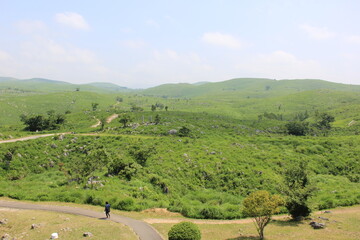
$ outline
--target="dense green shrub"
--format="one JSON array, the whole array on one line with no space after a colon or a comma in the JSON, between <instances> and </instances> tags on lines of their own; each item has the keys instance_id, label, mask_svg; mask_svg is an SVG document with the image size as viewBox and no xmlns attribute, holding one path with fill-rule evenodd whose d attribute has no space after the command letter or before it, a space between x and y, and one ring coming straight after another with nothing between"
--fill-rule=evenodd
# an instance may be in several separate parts
<instances>
[{"instance_id":1,"label":"dense green shrub","mask_svg":"<svg viewBox=\"0 0 360 240\"><path fill-rule=\"evenodd\" d=\"M115 207L116 209L129 211L133 210L134 204L134 200L131 198L126 198L121 200L120 200Z\"/></svg>"},{"instance_id":2,"label":"dense green shrub","mask_svg":"<svg viewBox=\"0 0 360 240\"><path fill-rule=\"evenodd\" d=\"M183 222L176 224L172 227L168 233L169 240L200 240L201 238L201 234L199 229L197 225L193 223L189 222Z\"/></svg>"}]
</instances>

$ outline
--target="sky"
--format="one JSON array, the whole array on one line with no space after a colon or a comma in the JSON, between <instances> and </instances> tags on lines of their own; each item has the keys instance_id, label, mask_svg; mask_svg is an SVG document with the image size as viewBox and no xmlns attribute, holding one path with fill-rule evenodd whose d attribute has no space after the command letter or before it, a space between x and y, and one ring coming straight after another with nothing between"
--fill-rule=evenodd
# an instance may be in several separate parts
<instances>
[{"instance_id":1,"label":"sky","mask_svg":"<svg viewBox=\"0 0 360 240\"><path fill-rule=\"evenodd\" d=\"M131 88L146 88L168 83L193 83L207 81L215 82L244 77L280 79L298 79L309 78L349 84L360 84L360 1L356 0L198 0L133 0L103 1L87 0L56 1L40 0L0 0L0 76L24 79L38 77L75 83L108 82Z\"/></svg>"}]
</instances>

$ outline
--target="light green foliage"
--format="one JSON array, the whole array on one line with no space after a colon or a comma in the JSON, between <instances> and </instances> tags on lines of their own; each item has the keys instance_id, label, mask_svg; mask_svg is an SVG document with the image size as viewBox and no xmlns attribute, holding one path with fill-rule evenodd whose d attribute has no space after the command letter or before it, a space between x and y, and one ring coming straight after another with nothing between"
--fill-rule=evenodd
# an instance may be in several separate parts
<instances>
[{"instance_id":1,"label":"light green foliage","mask_svg":"<svg viewBox=\"0 0 360 240\"><path fill-rule=\"evenodd\" d=\"M180 222L182 223L175 224L170 230L168 234L169 240L200 240L201 238L201 234L199 229L197 225L193 223L189 222Z\"/></svg>"},{"instance_id":2,"label":"light green foliage","mask_svg":"<svg viewBox=\"0 0 360 240\"><path fill-rule=\"evenodd\" d=\"M252 193L244 199L243 204L243 212L245 216L252 217L254 218L256 227L260 237L260 239L264 239L264 229L271 219L271 216L275 214L280 212L280 208L284 203L283 199L277 195L272 195L266 191L258 191Z\"/></svg>"}]
</instances>

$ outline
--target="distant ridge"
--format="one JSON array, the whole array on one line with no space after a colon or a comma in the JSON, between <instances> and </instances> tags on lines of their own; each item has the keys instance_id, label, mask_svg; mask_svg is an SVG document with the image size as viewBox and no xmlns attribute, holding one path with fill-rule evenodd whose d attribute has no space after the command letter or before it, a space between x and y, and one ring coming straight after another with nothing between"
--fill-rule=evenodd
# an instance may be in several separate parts
<instances>
[{"instance_id":1,"label":"distant ridge","mask_svg":"<svg viewBox=\"0 0 360 240\"><path fill-rule=\"evenodd\" d=\"M132 91L131 89L124 87L119 86L115 84L109 83L100 83L78 84L74 84L62 81L53 80L42 78L20 79L13 78L9 77L0 77L0 89L15 89L24 91L41 92L52 92L75 91L85 91L103 93L110 92L108 93L124 92L128 92Z\"/></svg>"},{"instance_id":2,"label":"distant ridge","mask_svg":"<svg viewBox=\"0 0 360 240\"><path fill-rule=\"evenodd\" d=\"M210 95L216 96L217 95L243 95L259 97L280 96L306 91L325 89L337 91L360 92L360 85L354 85L335 83L317 79L305 79L283 80L279 80L260 78L238 78L236 79L232 79L220 82L209 82L201 84L186 84L182 83L176 84L165 84L155 87L146 89L142 91L143 94L152 96L173 97L198 97Z\"/></svg>"}]
</instances>

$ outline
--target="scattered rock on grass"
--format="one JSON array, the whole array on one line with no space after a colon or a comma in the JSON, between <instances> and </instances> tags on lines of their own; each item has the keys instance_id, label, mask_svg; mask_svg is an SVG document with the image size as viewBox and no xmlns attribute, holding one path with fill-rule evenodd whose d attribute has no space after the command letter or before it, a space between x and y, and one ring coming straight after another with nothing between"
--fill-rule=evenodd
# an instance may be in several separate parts
<instances>
[{"instance_id":1,"label":"scattered rock on grass","mask_svg":"<svg viewBox=\"0 0 360 240\"><path fill-rule=\"evenodd\" d=\"M1 240L11 240L11 238L9 234L5 233L1 238Z\"/></svg>"},{"instance_id":2,"label":"scattered rock on grass","mask_svg":"<svg viewBox=\"0 0 360 240\"><path fill-rule=\"evenodd\" d=\"M87 237L91 237L94 235L90 232L86 232L82 234L84 235L82 236Z\"/></svg>"},{"instance_id":3,"label":"scattered rock on grass","mask_svg":"<svg viewBox=\"0 0 360 240\"><path fill-rule=\"evenodd\" d=\"M40 227L40 224L32 224L31 227L31 229L35 229Z\"/></svg>"},{"instance_id":4,"label":"scattered rock on grass","mask_svg":"<svg viewBox=\"0 0 360 240\"><path fill-rule=\"evenodd\" d=\"M8 223L8 219L4 218L5 219L1 219L0 222L1 225L4 225Z\"/></svg>"}]
</instances>

